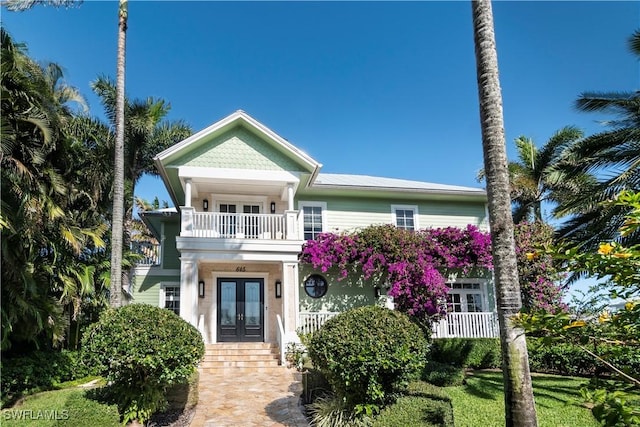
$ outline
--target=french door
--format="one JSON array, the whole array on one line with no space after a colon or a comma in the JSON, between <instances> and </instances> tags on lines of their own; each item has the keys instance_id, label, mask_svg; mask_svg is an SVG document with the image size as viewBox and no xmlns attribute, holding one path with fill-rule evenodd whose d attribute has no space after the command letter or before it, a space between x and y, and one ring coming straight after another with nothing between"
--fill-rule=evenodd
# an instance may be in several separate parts
<instances>
[{"instance_id":1,"label":"french door","mask_svg":"<svg viewBox=\"0 0 640 427\"><path fill-rule=\"evenodd\" d=\"M219 278L217 282L217 342L236 342L253 341L262 342L264 338L264 286L263 279L237 278Z\"/></svg>"}]
</instances>

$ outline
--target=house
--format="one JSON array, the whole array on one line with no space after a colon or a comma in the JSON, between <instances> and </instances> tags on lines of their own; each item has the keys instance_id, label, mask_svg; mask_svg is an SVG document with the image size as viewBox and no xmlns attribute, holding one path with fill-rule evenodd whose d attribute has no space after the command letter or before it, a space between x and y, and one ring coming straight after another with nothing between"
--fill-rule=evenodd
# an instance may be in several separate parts
<instances>
[{"instance_id":1,"label":"house","mask_svg":"<svg viewBox=\"0 0 640 427\"><path fill-rule=\"evenodd\" d=\"M157 155L154 161L176 208L164 209L141 213L142 218L158 239L159 248L147 248L146 260L136 268L131 294L134 301L167 307L198 327L207 343L253 341L283 344L293 340L298 329L312 330L336 313L355 306L375 303L377 295L371 289L350 286L297 261L303 243L321 232L348 230L373 224L393 223L397 226L412 229L449 226L464 227L469 223L487 230L486 192L481 189L368 176L321 173L321 164L243 111L237 111ZM433 329L436 336L495 336L495 306L492 282L489 277L463 278L450 284L454 312Z\"/></svg>"}]
</instances>

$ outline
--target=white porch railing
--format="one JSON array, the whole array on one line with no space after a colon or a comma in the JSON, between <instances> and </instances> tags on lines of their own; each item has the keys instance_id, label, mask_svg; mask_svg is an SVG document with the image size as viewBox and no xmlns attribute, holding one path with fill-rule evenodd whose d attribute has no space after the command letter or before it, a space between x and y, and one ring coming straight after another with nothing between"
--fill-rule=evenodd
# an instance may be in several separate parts
<instances>
[{"instance_id":1,"label":"white porch railing","mask_svg":"<svg viewBox=\"0 0 640 427\"><path fill-rule=\"evenodd\" d=\"M443 319L433 325L433 338L491 338L498 337L498 327L497 314L490 312L477 312L473 313L450 313ZM299 312L298 332L304 334L317 331L326 321L340 313L334 312Z\"/></svg>"},{"instance_id":2,"label":"white porch railing","mask_svg":"<svg viewBox=\"0 0 640 427\"><path fill-rule=\"evenodd\" d=\"M156 265L160 265L161 257L161 246L158 244L147 242L136 241L132 241L130 245L133 252L143 257L137 261L137 265L150 266Z\"/></svg>"},{"instance_id":3,"label":"white porch railing","mask_svg":"<svg viewBox=\"0 0 640 427\"><path fill-rule=\"evenodd\" d=\"M497 314L492 312L474 312L472 313L448 313L446 317L433 325L433 338L493 338L499 336Z\"/></svg>"},{"instance_id":4,"label":"white porch railing","mask_svg":"<svg viewBox=\"0 0 640 427\"><path fill-rule=\"evenodd\" d=\"M286 238L286 216L282 214L255 214L233 213L215 213L192 212L191 215L185 215L183 221L192 220L190 236L207 238L229 238L282 240Z\"/></svg>"},{"instance_id":5,"label":"white porch railing","mask_svg":"<svg viewBox=\"0 0 640 427\"><path fill-rule=\"evenodd\" d=\"M305 334L315 332L320 329L323 324L332 317L336 316L340 312L299 312L299 319L297 331L302 334Z\"/></svg>"}]
</instances>

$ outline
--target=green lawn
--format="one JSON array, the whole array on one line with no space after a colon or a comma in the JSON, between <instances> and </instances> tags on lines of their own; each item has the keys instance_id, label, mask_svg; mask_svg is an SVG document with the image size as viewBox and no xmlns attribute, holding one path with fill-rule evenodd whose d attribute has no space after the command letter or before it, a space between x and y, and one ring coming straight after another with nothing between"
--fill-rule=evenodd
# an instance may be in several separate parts
<instances>
[{"instance_id":1,"label":"green lawn","mask_svg":"<svg viewBox=\"0 0 640 427\"><path fill-rule=\"evenodd\" d=\"M480 426L485 427L504 426L503 380L501 372L477 371L467 377L466 385L454 387L449 387L444 389L452 399L455 427L473 427ZM579 400L579 388L588 380L581 378L564 377L551 375L533 374L533 383L539 427L596 427L600 425L586 408L570 404L573 399Z\"/></svg>"},{"instance_id":2,"label":"green lawn","mask_svg":"<svg viewBox=\"0 0 640 427\"><path fill-rule=\"evenodd\" d=\"M121 425L116 405L107 405L90 398L94 391L75 388L68 389L49 391L36 394L27 397L19 404L11 408L2 410L0 424L4 427L30 427L47 427L52 426L61 427L65 426L72 427L82 426L103 427L116 427Z\"/></svg>"}]
</instances>

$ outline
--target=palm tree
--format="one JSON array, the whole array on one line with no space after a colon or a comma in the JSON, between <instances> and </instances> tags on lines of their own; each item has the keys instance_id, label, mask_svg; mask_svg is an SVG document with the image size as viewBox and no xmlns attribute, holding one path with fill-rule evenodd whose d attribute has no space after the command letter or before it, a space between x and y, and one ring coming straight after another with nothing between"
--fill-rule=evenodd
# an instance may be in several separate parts
<instances>
[{"instance_id":1,"label":"palm tree","mask_svg":"<svg viewBox=\"0 0 640 427\"><path fill-rule=\"evenodd\" d=\"M542 202L548 202L557 203L565 200L579 190L585 182L589 182L591 177L583 174L575 176L571 182L568 177L559 167L564 157L565 151L583 136L580 130L570 125L557 131L539 150L531 138L521 136L515 139L518 156L518 161L509 161L508 167L513 220L518 223L524 220L533 221L543 221L542 208ZM484 169L478 173L478 180L484 180Z\"/></svg>"},{"instance_id":2,"label":"palm tree","mask_svg":"<svg viewBox=\"0 0 640 427\"><path fill-rule=\"evenodd\" d=\"M111 262L110 305L115 308L122 306L122 266L124 207L124 143L125 113L124 109L125 101L125 66L126 36L128 16L128 0L119 0L118 21L117 81L117 90L115 114L115 127L116 131L115 146L113 197L112 232L111 241Z\"/></svg>"},{"instance_id":3,"label":"palm tree","mask_svg":"<svg viewBox=\"0 0 640 427\"><path fill-rule=\"evenodd\" d=\"M125 114L125 164L125 179L131 187L131 199L135 207L134 193L136 184L144 174L158 175L153 159L157 153L169 147L191 135L191 128L182 121L169 122L165 120L172 106L164 100L150 97L144 100L138 99L130 100L125 96L124 110ZM98 95L105 110L106 115L113 126L115 122L116 104L116 85L107 77L101 76L92 83L93 91Z\"/></svg>"},{"instance_id":4,"label":"palm tree","mask_svg":"<svg viewBox=\"0 0 640 427\"><path fill-rule=\"evenodd\" d=\"M628 210L618 206L602 203L613 198L623 190L640 191L640 91L634 92L585 92L576 100L576 109L585 112L595 112L613 115L614 119L602 122L610 129L587 137L573 145L565 166L566 173L575 175L589 173L596 175L600 179L583 190L579 196L571 198L560 205L556 215L570 215L571 219L558 230L561 236L584 248L595 248L600 242L617 239L625 245L640 244L640 232L635 232L621 238L618 231ZM640 30L636 30L629 40L630 49L640 60Z\"/></svg>"},{"instance_id":5,"label":"palm tree","mask_svg":"<svg viewBox=\"0 0 640 427\"><path fill-rule=\"evenodd\" d=\"M487 185L489 210L500 333L505 400L505 416L506 426L537 426L537 421L528 362L527 347L523 329L514 327L513 321L521 307L521 297L518 277L514 238L514 227L511 214L511 202L509 194L509 177L507 165L502 106L492 9L490 0L472 1L472 10L483 147Z\"/></svg>"}]
</instances>

